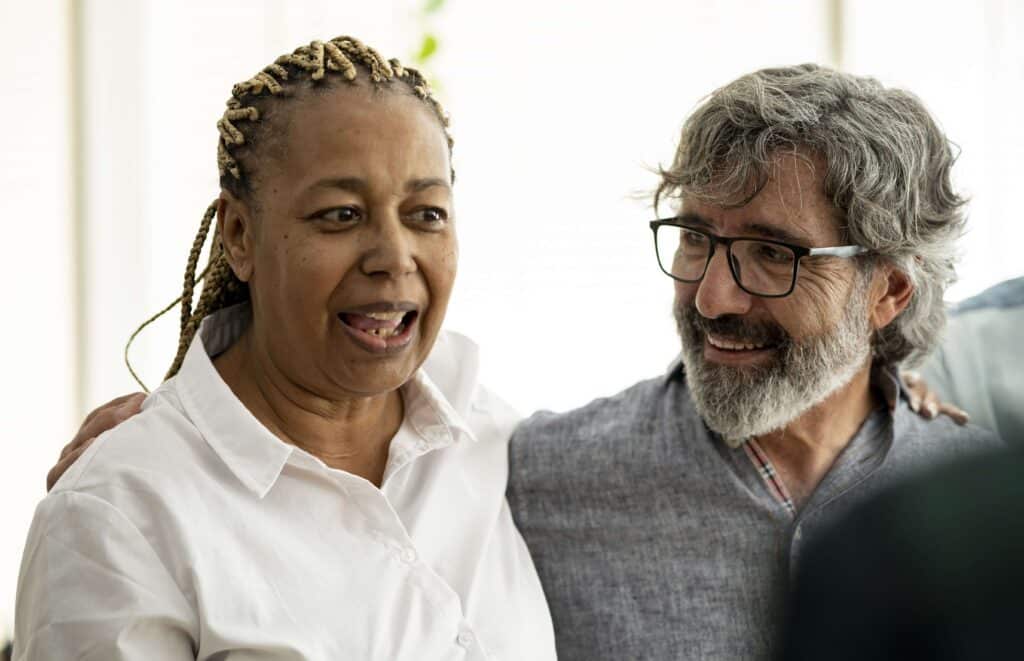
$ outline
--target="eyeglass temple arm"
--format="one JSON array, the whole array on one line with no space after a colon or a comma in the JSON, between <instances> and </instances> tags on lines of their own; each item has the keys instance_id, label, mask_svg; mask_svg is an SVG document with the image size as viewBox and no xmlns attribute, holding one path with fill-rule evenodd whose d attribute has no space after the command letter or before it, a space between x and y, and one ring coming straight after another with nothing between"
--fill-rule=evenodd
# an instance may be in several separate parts
<instances>
[{"instance_id":1,"label":"eyeglass temple arm","mask_svg":"<svg viewBox=\"0 0 1024 661\"><path fill-rule=\"evenodd\" d=\"M809 249L808 256L831 256L847 258L862 254L869 250L865 247L853 245L821 248L813 248Z\"/></svg>"}]
</instances>

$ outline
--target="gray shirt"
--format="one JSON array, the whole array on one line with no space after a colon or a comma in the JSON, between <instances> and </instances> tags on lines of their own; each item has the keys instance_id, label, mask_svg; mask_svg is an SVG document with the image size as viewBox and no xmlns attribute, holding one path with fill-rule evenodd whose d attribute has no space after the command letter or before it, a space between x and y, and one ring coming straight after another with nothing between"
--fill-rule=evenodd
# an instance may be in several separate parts
<instances>
[{"instance_id":1,"label":"gray shirt","mask_svg":"<svg viewBox=\"0 0 1024 661\"><path fill-rule=\"evenodd\" d=\"M665 376L640 383L619 394L565 414L537 413L518 428L511 442L508 498L515 520L532 553L551 608L560 659L588 661L638 659L762 659L771 652L789 575L808 539L852 505L907 472L938 460L1001 445L993 434L973 427L959 428L945 418L925 422L908 410L892 373L878 373L876 382L891 405L874 411L800 512L795 514L772 476L771 464L759 464L757 448L747 444L732 450L706 427L694 409L682 370L677 365Z\"/></svg>"}]
</instances>

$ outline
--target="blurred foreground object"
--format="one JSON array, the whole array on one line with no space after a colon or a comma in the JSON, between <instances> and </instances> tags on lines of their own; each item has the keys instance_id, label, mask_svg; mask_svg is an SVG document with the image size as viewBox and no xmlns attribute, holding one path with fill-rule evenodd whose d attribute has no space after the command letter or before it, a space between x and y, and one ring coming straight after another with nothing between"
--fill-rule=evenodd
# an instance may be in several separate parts
<instances>
[{"instance_id":1,"label":"blurred foreground object","mask_svg":"<svg viewBox=\"0 0 1024 661\"><path fill-rule=\"evenodd\" d=\"M887 492L858 509L810 549L795 582L792 609L782 658L788 661L809 660L931 659L940 660L1021 658L1018 628L1024 610L1020 596L1024 588L1024 480L1024 452L1015 449L943 467Z\"/></svg>"},{"instance_id":2,"label":"blurred foreground object","mask_svg":"<svg viewBox=\"0 0 1024 661\"><path fill-rule=\"evenodd\" d=\"M1011 445L1024 443L1024 351L1024 333L1024 276L998 284L956 306L950 315L944 338L941 345L922 367L922 377L946 401L953 401L968 412L973 423L996 432Z\"/></svg>"}]
</instances>

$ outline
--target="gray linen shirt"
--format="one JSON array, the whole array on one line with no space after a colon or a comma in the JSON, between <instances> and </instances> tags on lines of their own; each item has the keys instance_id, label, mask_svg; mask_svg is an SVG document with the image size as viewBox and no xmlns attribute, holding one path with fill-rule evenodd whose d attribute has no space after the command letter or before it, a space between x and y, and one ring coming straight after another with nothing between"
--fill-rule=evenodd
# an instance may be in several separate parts
<instances>
[{"instance_id":1,"label":"gray linen shirt","mask_svg":"<svg viewBox=\"0 0 1024 661\"><path fill-rule=\"evenodd\" d=\"M587 661L641 659L762 659L772 652L789 574L808 540L856 502L906 473L931 463L1002 444L992 433L973 427L958 427L947 419L923 420L909 410L893 374L878 371L875 382L891 405L874 410L803 508L795 515L771 485L769 470L759 467L749 446L731 449L706 427L693 406L682 370L677 363L666 376L639 383L619 394L565 414L537 413L519 426L511 441L508 498L515 520L532 553L551 608L560 660Z\"/></svg>"}]
</instances>

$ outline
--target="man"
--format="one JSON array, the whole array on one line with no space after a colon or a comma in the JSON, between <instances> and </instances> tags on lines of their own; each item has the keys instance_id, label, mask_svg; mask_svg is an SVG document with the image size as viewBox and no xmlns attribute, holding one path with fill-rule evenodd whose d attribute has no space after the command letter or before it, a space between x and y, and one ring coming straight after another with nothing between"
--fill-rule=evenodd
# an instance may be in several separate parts
<instances>
[{"instance_id":1,"label":"man","mask_svg":"<svg viewBox=\"0 0 1024 661\"><path fill-rule=\"evenodd\" d=\"M948 142L916 97L866 79L808 65L754 72L714 92L685 123L674 162L662 173L654 204L669 199L676 205L667 218L652 222L660 267L675 283L675 315L682 343L681 361L664 375L564 415L537 414L519 427L512 440L508 497L516 521L532 552L551 607L561 659L759 659L772 652L788 579L807 540L852 505L900 476L936 460L999 445L993 434L945 420L927 422L911 414L893 369L928 353L944 322L943 291L953 278L954 242L963 229L963 200L952 191L949 174L954 161Z\"/></svg>"},{"instance_id":2,"label":"man","mask_svg":"<svg viewBox=\"0 0 1024 661\"><path fill-rule=\"evenodd\" d=\"M927 351L943 320L942 292L952 277L952 244L962 228L962 200L950 191L949 171L953 161L947 142L915 98L872 82L808 65L753 73L714 93L686 124L674 164L663 173L657 197L679 202L669 217L652 223L660 266L676 283L676 315L682 342L682 360L665 375L565 415L537 414L521 426L512 441L508 500L540 572L556 626L560 659L757 659L771 650L789 571L808 536L864 495L917 466L998 442L993 436L943 420L927 422L911 414L892 368ZM51 480L82 451L88 438L137 410L138 400L126 399L104 407L67 449Z\"/></svg>"},{"instance_id":3,"label":"man","mask_svg":"<svg viewBox=\"0 0 1024 661\"><path fill-rule=\"evenodd\" d=\"M1021 329L1024 324L1024 276L1000 283L957 305L952 314L941 345L922 368L921 374L939 393L963 406L977 425L994 431L1012 446L1024 443L1024 353L1021 349Z\"/></svg>"}]
</instances>

